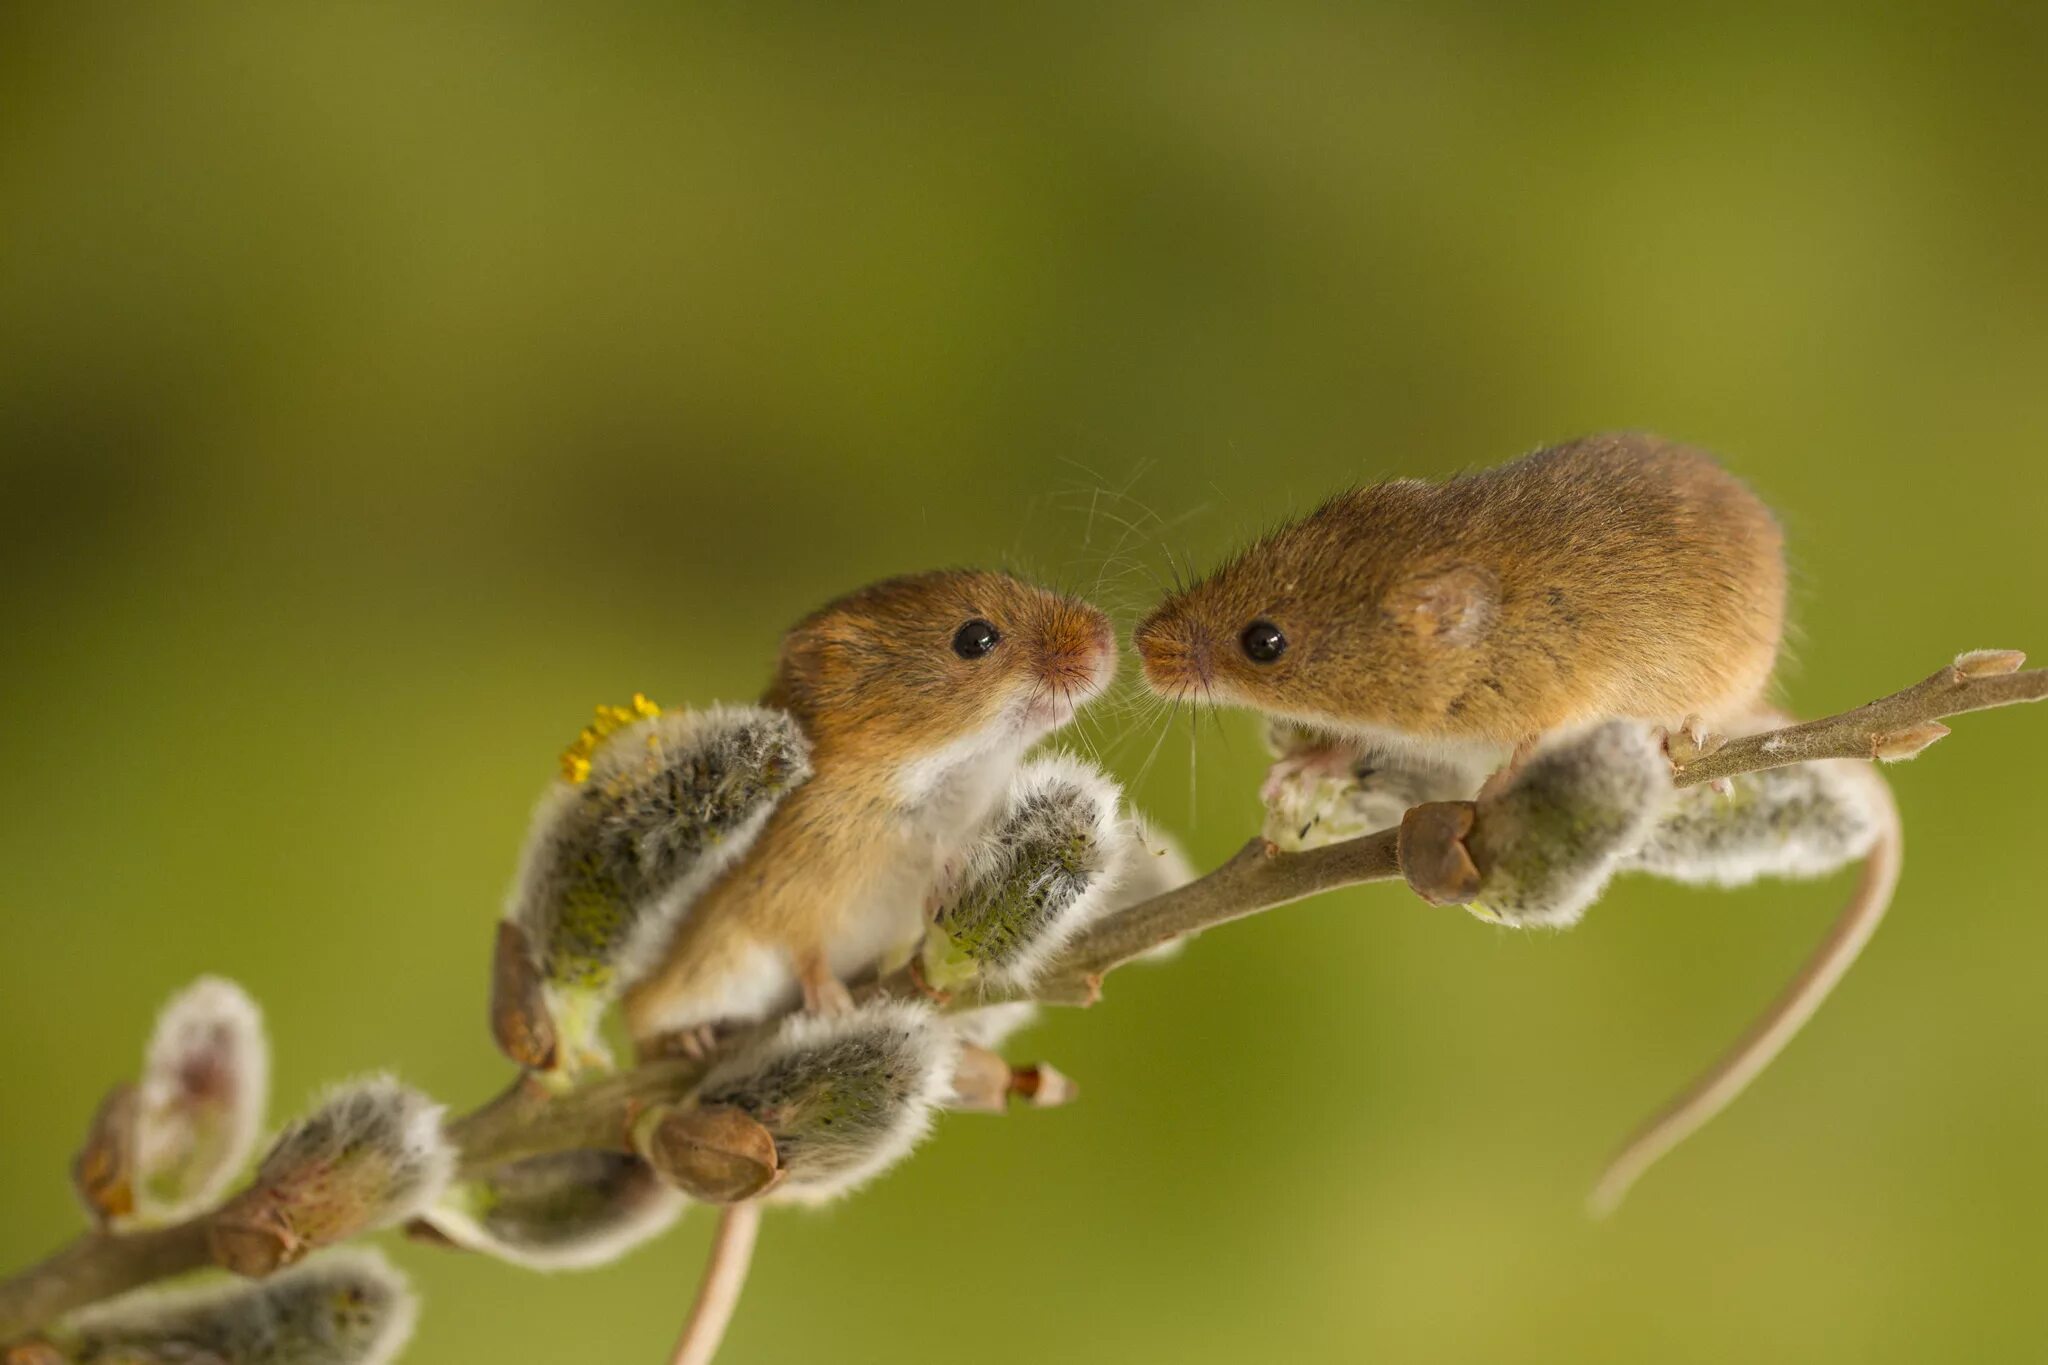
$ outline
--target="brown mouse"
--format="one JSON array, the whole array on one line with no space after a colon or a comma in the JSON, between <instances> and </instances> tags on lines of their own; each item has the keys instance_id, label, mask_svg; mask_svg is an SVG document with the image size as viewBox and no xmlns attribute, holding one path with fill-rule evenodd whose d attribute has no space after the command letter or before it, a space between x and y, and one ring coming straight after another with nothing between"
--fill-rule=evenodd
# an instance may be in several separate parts
<instances>
[{"instance_id":1,"label":"brown mouse","mask_svg":"<svg viewBox=\"0 0 2048 1365\"><path fill-rule=\"evenodd\" d=\"M1783 628L1785 577L1779 528L1762 501L1702 452L1646 435L1593 436L1442 483L1401 480L1350 490L1253 545L1206 579L1162 603L1135 632L1147 682L1165 696L1239 704L1327 731L1481 764L1561 729L1601 719L1630 716L1674 726L1693 714L1712 722L1755 709L1769 681Z\"/></svg>"},{"instance_id":2,"label":"brown mouse","mask_svg":"<svg viewBox=\"0 0 2048 1365\"><path fill-rule=\"evenodd\" d=\"M1650 434L1590 435L1442 483L1401 480L1350 490L1256 543L1207 578L1165 600L1135 631L1147 684L1167 698L1241 705L1327 734L1338 762L1356 744L1460 770L1470 783L1526 756L1544 737L1613 718L1728 729L1761 714L1783 629L1786 578L1779 525L1764 503L1706 453ZM1862 887L1808 966L1736 1048L1629 1143L1601 1186L1609 1204L1645 1165L1718 1112L1782 1048L1847 967L1884 912L1898 860L1895 815Z\"/></svg>"},{"instance_id":3,"label":"brown mouse","mask_svg":"<svg viewBox=\"0 0 2048 1365\"><path fill-rule=\"evenodd\" d=\"M783 799L748 852L689 909L658 965L625 996L629 1028L640 1042L724 1020L762 1018L801 997L814 1010L844 1003L844 979L874 964L906 959L923 931L925 910L949 863L987 818L1029 746L1063 725L1110 682L1116 663L1113 630L1099 609L1001 574L963 569L890 578L833 601L789 630L764 704L789 711L811 743L812 776Z\"/></svg>"}]
</instances>

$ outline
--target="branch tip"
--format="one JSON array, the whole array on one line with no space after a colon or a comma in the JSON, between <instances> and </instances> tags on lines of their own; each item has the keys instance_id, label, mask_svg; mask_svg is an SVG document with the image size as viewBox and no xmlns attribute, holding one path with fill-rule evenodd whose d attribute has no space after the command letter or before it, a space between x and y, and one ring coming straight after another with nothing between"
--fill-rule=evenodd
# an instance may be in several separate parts
<instances>
[{"instance_id":1,"label":"branch tip","mask_svg":"<svg viewBox=\"0 0 2048 1365\"><path fill-rule=\"evenodd\" d=\"M1010 1091L1034 1108L1050 1108L1063 1106L1079 1099L1079 1086L1051 1064L1037 1063L1014 1069Z\"/></svg>"}]
</instances>

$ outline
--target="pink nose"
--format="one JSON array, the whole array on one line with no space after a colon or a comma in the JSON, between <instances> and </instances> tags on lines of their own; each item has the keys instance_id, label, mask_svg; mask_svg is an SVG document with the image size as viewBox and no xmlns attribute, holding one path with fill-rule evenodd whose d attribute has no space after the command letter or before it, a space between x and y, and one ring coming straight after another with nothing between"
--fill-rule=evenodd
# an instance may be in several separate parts
<instances>
[{"instance_id":1,"label":"pink nose","mask_svg":"<svg viewBox=\"0 0 2048 1365\"><path fill-rule=\"evenodd\" d=\"M1047 679L1069 688L1100 689L1114 676L1116 657L1114 632L1105 616L1084 604L1060 604L1070 609L1054 613L1035 642L1038 666Z\"/></svg>"},{"instance_id":2,"label":"pink nose","mask_svg":"<svg viewBox=\"0 0 2048 1365\"><path fill-rule=\"evenodd\" d=\"M1210 643L1206 632L1192 622L1155 616L1141 624L1134 637L1147 683L1156 691L1164 693L1207 689L1213 677Z\"/></svg>"}]
</instances>

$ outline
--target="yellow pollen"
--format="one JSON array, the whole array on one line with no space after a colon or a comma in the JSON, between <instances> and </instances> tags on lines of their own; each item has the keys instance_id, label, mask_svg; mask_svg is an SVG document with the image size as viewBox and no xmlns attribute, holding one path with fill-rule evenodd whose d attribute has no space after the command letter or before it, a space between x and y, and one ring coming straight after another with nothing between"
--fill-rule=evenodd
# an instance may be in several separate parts
<instances>
[{"instance_id":1,"label":"yellow pollen","mask_svg":"<svg viewBox=\"0 0 2048 1365\"><path fill-rule=\"evenodd\" d=\"M639 720L660 716L662 709L643 694L636 692L626 707L601 704L594 708L594 719L561 755L561 768L564 778L571 783L580 784L589 777L592 755L604 739Z\"/></svg>"}]
</instances>

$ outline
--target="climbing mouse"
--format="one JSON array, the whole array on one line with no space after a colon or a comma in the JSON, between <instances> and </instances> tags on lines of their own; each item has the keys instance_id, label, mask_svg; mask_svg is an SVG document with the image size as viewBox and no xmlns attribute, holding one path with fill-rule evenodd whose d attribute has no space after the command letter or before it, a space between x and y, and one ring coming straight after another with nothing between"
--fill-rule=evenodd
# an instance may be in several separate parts
<instances>
[{"instance_id":1,"label":"climbing mouse","mask_svg":"<svg viewBox=\"0 0 2048 1365\"><path fill-rule=\"evenodd\" d=\"M1113 678L1115 639L1105 614L1090 605L990 571L937 571L888 579L831 602L788 632L764 703L794 715L811 745L812 776L781 801L751 849L683 916L661 963L625 996L629 1030L641 1042L723 1020L761 1018L801 998L813 1010L845 1003L844 978L879 962L907 958L923 930L926 907L952 859L988 817L1029 746L1066 723Z\"/></svg>"},{"instance_id":2,"label":"climbing mouse","mask_svg":"<svg viewBox=\"0 0 2048 1365\"><path fill-rule=\"evenodd\" d=\"M1782 633L1786 582L1779 529L1767 507L1704 453L1647 435L1592 436L1444 483L1398 480L1341 493L1308 516L1275 532L1151 613L1135 634L1147 682L1165 696L1240 704L1316 728L1479 768L1556 731L1607 718L1634 717L1675 726L1694 714L1710 722L1754 709L1768 684Z\"/></svg>"},{"instance_id":3,"label":"climbing mouse","mask_svg":"<svg viewBox=\"0 0 2048 1365\"><path fill-rule=\"evenodd\" d=\"M1403 479L1348 491L1258 542L1151 613L1134 634L1149 687L1168 698L1241 705L1327 735L1339 762L1359 746L1461 771L1470 786L1526 756L1547 737L1613 718L1638 718L1669 728L1735 728L1760 713L1784 628L1785 576L1780 529L1764 503L1706 453L1649 434L1593 435L1439 483ZM1885 796L1886 830L1871 858L1874 868L1814 958L1739 1045L1623 1149L1602 1188L1615 1197L1635 1173L1719 1111L1775 1055L1831 989L1883 914L1897 866L1897 820Z\"/></svg>"}]
</instances>

